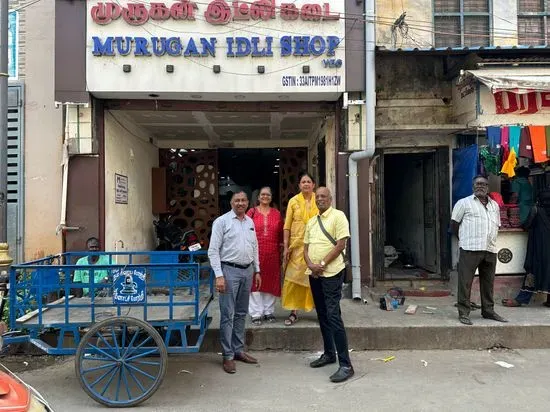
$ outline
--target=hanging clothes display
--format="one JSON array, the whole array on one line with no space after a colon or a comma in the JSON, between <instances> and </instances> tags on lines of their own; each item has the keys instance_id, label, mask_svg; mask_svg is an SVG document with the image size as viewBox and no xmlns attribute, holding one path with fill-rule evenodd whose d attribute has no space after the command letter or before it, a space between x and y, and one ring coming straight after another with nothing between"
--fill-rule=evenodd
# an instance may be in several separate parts
<instances>
[{"instance_id":1,"label":"hanging clothes display","mask_svg":"<svg viewBox=\"0 0 550 412\"><path fill-rule=\"evenodd\" d=\"M545 126L528 126L529 130L533 155L534 163L543 163L549 160L547 154L546 141Z\"/></svg>"},{"instance_id":2,"label":"hanging clothes display","mask_svg":"<svg viewBox=\"0 0 550 412\"><path fill-rule=\"evenodd\" d=\"M507 174L508 178L511 178L515 176L515 168L517 164L517 159L516 154L514 148L511 148L508 157L502 166L501 173Z\"/></svg>"},{"instance_id":3,"label":"hanging clothes display","mask_svg":"<svg viewBox=\"0 0 550 412\"><path fill-rule=\"evenodd\" d=\"M482 164L485 174L491 174L498 175L500 170L500 154L495 154L491 153L491 147L485 146L480 149L480 160Z\"/></svg>"},{"instance_id":4,"label":"hanging clothes display","mask_svg":"<svg viewBox=\"0 0 550 412\"><path fill-rule=\"evenodd\" d=\"M508 130L509 134L509 143L510 149L514 148L516 155L516 157L519 153L520 141L521 131L521 127L519 126L509 126Z\"/></svg>"},{"instance_id":5,"label":"hanging clothes display","mask_svg":"<svg viewBox=\"0 0 550 412\"><path fill-rule=\"evenodd\" d=\"M508 158L510 153L509 136L509 127L505 126L501 128L501 136L502 158L502 162L505 163Z\"/></svg>"},{"instance_id":6,"label":"hanging clothes display","mask_svg":"<svg viewBox=\"0 0 550 412\"><path fill-rule=\"evenodd\" d=\"M519 157L527 158L533 160L533 152L532 147L531 138L528 127L524 127L521 129L520 144L519 153Z\"/></svg>"}]
</instances>

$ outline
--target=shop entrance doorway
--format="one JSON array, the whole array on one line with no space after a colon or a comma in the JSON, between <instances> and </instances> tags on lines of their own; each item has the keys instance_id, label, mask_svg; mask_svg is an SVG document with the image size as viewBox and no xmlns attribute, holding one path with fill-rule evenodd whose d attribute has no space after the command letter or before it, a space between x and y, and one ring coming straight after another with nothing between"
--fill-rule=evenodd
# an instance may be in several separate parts
<instances>
[{"instance_id":1,"label":"shop entrance doorway","mask_svg":"<svg viewBox=\"0 0 550 412\"><path fill-rule=\"evenodd\" d=\"M298 192L298 177L301 172L307 170L308 148L267 148L263 149L219 149L205 150L183 149L159 149L159 167L165 170L168 213L174 217L174 223L184 230L194 229L206 245L210 237L212 224L218 216L230 210L230 200L233 193L243 190L248 194L251 207L257 198L257 193L262 186L272 187L274 204L284 216L289 199Z\"/></svg>"},{"instance_id":2,"label":"shop entrance doorway","mask_svg":"<svg viewBox=\"0 0 550 412\"><path fill-rule=\"evenodd\" d=\"M448 240L447 231L450 212L449 205L448 148L430 149L415 153L391 152L383 154L377 166L378 178L377 192L379 201L374 215L375 222L375 271L379 280L418 279L439 279L448 275Z\"/></svg>"}]
</instances>

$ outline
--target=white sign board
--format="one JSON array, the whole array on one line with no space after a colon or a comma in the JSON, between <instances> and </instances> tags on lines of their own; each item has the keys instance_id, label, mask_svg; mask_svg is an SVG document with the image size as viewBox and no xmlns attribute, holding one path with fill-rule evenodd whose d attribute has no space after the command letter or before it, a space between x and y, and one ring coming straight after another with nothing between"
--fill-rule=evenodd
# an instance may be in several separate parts
<instances>
[{"instance_id":1,"label":"white sign board","mask_svg":"<svg viewBox=\"0 0 550 412\"><path fill-rule=\"evenodd\" d=\"M146 1L95 1L87 0L87 82L89 91L100 97L156 97L163 98L231 100L273 97L280 99L297 100L308 94L327 94L335 98L345 91L345 22L343 1L301 0L282 2L278 0L237 1L209 0L202 2L188 0Z\"/></svg>"},{"instance_id":2,"label":"white sign board","mask_svg":"<svg viewBox=\"0 0 550 412\"><path fill-rule=\"evenodd\" d=\"M128 177L120 174L115 174L115 203L120 204L128 204Z\"/></svg>"}]
</instances>

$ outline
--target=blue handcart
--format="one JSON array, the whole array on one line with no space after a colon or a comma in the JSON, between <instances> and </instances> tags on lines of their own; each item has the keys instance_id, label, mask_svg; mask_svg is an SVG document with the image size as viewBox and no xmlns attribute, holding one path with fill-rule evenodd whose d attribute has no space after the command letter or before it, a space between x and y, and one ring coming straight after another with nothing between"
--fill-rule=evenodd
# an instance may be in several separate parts
<instances>
[{"instance_id":1,"label":"blue handcart","mask_svg":"<svg viewBox=\"0 0 550 412\"><path fill-rule=\"evenodd\" d=\"M30 342L50 355L75 355L75 372L81 386L90 397L107 407L129 407L137 405L151 397L160 385L166 372L168 354L198 352L209 325L208 309L214 295L214 276L207 259L205 251L179 252L98 252L86 254L102 256L100 264L76 265L76 260L83 254L65 253L22 264L11 266L9 286L10 331L3 336L4 346L17 343Z\"/></svg>"}]
</instances>

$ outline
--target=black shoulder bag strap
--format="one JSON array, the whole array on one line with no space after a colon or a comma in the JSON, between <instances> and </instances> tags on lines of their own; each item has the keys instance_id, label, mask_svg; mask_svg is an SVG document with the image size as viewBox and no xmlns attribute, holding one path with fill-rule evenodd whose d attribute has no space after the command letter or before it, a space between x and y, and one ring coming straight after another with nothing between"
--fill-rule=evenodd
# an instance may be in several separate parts
<instances>
[{"instance_id":1,"label":"black shoulder bag strap","mask_svg":"<svg viewBox=\"0 0 550 412\"><path fill-rule=\"evenodd\" d=\"M334 246L335 244L336 246L337 242L328 232L325 228L322 222L320 215L317 215L317 220L320 228L323 233L329 240ZM342 250L341 255L345 263L347 264L346 256L344 252Z\"/></svg>"}]
</instances>

